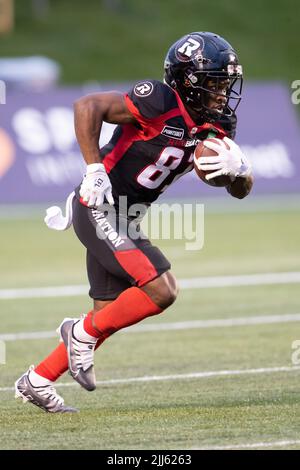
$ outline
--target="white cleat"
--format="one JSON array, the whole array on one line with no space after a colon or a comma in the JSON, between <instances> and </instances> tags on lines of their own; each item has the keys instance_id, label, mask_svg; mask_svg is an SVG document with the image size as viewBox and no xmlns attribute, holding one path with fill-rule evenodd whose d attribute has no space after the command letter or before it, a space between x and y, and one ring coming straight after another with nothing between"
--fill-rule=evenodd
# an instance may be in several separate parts
<instances>
[{"instance_id":1,"label":"white cleat","mask_svg":"<svg viewBox=\"0 0 300 470\"><path fill-rule=\"evenodd\" d=\"M57 330L60 334L63 341L67 349L69 370L70 375L84 388L89 391L93 391L96 387L96 379L94 369L94 350L96 345L96 341L92 343L90 342L83 342L76 339L73 332L74 326L79 320L69 319L65 319Z\"/></svg>"},{"instance_id":2,"label":"white cleat","mask_svg":"<svg viewBox=\"0 0 300 470\"><path fill-rule=\"evenodd\" d=\"M29 374L32 369L33 371L33 366L31 366L28 371L21 376L15 383L15 398L19 398L23 400L23 403L29 402L45 411L45 412L58 413L78 412L78 410L72 407L64 406L64 400L56 391L56 390L52 384L45 386L34 387L31 383L29 379Z\"/></svg>"}]
</instances>

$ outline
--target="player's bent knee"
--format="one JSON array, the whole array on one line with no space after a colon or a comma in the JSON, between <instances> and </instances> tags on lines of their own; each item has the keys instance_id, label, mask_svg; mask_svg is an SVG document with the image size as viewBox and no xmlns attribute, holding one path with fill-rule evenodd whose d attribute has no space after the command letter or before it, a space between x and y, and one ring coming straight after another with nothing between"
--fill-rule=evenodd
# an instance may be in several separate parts
<instances>
[{"instance_id":1,"label":"player's bent knee","mask_svg":"<svg viewBox=\"0 0 300 470\"><path fill-rule=\"evenodd\" d=\"M142 288L156 304L164 310L174 303L177 297L178 291L178 286L175 277L169 272L162 275L144 286Z\"/></svg>"},{"instance_id":2,"label":"player's bent knee","mask_svg":"<svg viewBox=\"0 0 300 470\"><path fill-rule=\"evenodd\" d=\"M161 300L164 305L164 308L166 308L173 304L177 298L179 288L175 277L169 272L167 272L166 274L165 272L165 277L163 280L164 283L162 291L163 295Z\"/></svg>"},{"instance_id":3,"label":"player's bent knee","mask_svg":"<svg viewBox=\"0 0 300 470\"><path fill-rule=\"evenodd\" d=\"M174 303L177 297L177 290L168 284L164 286L163 287L160 293L160 298L159 303L162 308L165 309L167 308Z\"/></svg>"},{"instance_id":4,"label":"player's bent knee","mask_svg":"<svg viewBox=\"0 0 300 470\"><path fill-rule=\"evenodd\" d=\"M168 280L169 286L172 292L174 297L175 297L174 300L175 301L178 295L179 291L179 286L177 280L173 274L169 271L165 273L167 274L166 275Z\"/></svg>"},{"instance_id":5,"label":"player's bent knee","mask_svg":"<svg viewBox=\"0 0 300 470\"><path fill-rule=\"evenodd\" d=\"M162 304L164 308L166 308L173 304L175 301L177 297L176 291L172 290L168 290L168 291L163 297L161 301Z\"/></svg>"}]
</instances>

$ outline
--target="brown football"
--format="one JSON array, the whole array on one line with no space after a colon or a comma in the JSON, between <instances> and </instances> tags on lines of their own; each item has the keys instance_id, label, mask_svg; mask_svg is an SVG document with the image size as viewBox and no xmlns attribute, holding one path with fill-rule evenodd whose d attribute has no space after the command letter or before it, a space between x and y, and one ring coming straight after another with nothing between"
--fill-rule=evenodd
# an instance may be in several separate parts
<instances>
[{"instance_id":1,"label":"brown football","mask_svg":"<svg viewBox=\"0 0 300 470\"><path fill-rule=\"evenodd\" d=\"M205 176L215 170L204 171L200 169L194 163L194 168L197 174L202 181L209 185L214 186L221 187L228 186L231 182L230 177L226 175L218 176L210 180L211 181L206 180ZM197 160L204 156L206 157L219 155L214 151L205 146L203 142L200 142L197 146L195 150L194 154ZM228 150L229 148L226 142L220 139L214 138L207 139L207 140L215 143L221 146L225 145Z\"/></svg>"}]
</instances>

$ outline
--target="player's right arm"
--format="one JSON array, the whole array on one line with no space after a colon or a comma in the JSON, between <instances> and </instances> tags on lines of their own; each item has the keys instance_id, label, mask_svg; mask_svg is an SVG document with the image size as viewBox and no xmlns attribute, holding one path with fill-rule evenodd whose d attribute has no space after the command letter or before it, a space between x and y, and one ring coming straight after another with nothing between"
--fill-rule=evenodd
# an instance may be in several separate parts
<instances>
[{"instance_id":1,"label":"player's right arm","mask_svg":"<svg viewBox=\"0 0 300 470\"><path fill-rule=\"evenodd\" d=\"M102 161L99 148L99 139L103 121L114 124L133 124L137 122L128 109L126 104L124 94L117 92L104 92L102 93L96 93L85 96L77 100L74 104L74 119L76 136L84 158L87 164L99 163Z\"/></svg>"},{"instance_id":2,"label":"player's right arm","mask_svg":"<svg viewBox=\"0 0 300 470\"><path fill-rule=\"evenodd\" d=\"M86 172L79 192L82 199L89 207L102 205L105 196L110 204L114 203L110 181L102 162L99 146L99 139L103 121L114 124L134 124L137 122L128 109L123 94L116 92L108 92L91 94L81 98L74 103L74 111L75 133L83 156L87 165Z\"/></svg>"}]
</instances>

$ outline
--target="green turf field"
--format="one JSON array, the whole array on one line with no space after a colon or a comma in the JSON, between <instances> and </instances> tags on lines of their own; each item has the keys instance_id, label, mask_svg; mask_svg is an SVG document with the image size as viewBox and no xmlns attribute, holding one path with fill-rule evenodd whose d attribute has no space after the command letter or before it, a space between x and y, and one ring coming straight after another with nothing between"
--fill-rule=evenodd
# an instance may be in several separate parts
<instances>
[{"instance_id":1,"label":"green turf field","mask_svg":"<svg viewBox=\"0 0 300 470\"><path fill-rule=\"evenodd\" d=\"M292 342L300 339L299 322L282 322L272 324L259 324L224 327L168 329L118 333L106 341L96 355L96 374L100 384L95 392L89 393L74 386L69 375L59 382L72 385L58 389L66 403L80 408L79 415L49 415L32 406L14 400L12 391L2 389L12 387L15 379L31 364L36 364L57 344L55 339L7 341L7 364L0 366L0 449L182 449L222 447L238 445L269 444L271 448L300 449L300 371L291 363ZM241 213L207 213L205 219L205 246L200 252L185 252L180 241L164 241L158 244L173 263L173 271L179 280L199 277L299 271L300 212L296 210L274 211ZM45 228L40 218L0 219L1 290L11 288L80 284L86 283L84 250L72 232L56 233ZM300 313L299 283L181 290L177 303L159 317L146 320L143 325L205 320L246 318ZM0 300L1 333L54 331L64 316L76 316L90 309L89 298L82 296ZM214 371L217 375L210 377L187 375ZM217 371L235 371L234 375L220 375ZM241 374L250 369L256 369L252 373ZM270 372L256 370L272 368ZM143 377L143 381L128 381ZM108 382L124 378L123 382ZM278 367L288 368L279 372Z\"/></svg>"}]
</instances>

